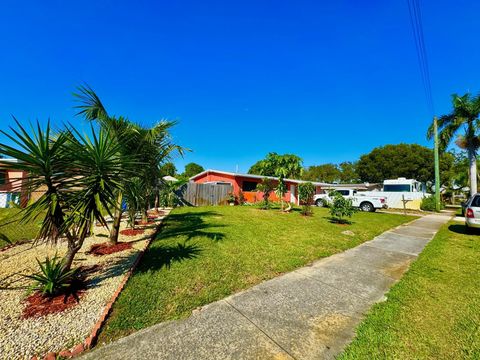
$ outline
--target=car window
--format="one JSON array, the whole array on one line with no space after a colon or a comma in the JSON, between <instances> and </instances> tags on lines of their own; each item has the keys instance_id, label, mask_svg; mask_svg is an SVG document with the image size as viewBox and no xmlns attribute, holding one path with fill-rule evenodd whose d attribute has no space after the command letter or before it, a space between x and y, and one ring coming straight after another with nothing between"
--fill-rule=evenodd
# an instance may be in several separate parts
<instances>
[{"instance_id":1,"label":"car window","mask_svg":"<svg viewBox=\"0 0 480 360\"><path fill-rule=\"evenodd\" d=\"M475 196L472 201L470 206L475 207L480 207L480 196Z\"/></svg>"},{"instance_id":2,"label":"car window","mask_svg":"<svg viewBox=\"0 0 480 360\"><path fill-rule=\"evenodd\" d=\"M349 194L349 190L338 190L339 193L343 196L348 196Z\"/></svg>"}]
</instances>

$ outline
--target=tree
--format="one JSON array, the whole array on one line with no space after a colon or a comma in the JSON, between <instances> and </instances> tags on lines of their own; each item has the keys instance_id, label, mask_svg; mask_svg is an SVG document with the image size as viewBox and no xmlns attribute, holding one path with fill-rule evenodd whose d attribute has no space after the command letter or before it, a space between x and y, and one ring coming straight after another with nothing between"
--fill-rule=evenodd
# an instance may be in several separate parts
<instances>
[{"instance_id":1,"label":"tree","mask_svg":"<svg viewBox=\"0 0 480 360\"><path fill-rule=\"evenodd\" d=\"M270 205L269 201L269 197L272 191L274 191L274 185L273 180L272 180L268 178L264 178L261 183L257 184L257 185L256 189L264 194L262 194L263 200L261 206L264 210L269 209Z\"/></svg>"},{"instance_id":2,"label":"tree","mask_svg":"<svg viewBox=\"0 0 480 360\"><path fill-rule=\"evenodd\" d=\"M204 168L200 165L192 162L185 165L185 170L183 176L189 179L190 178L204 171Z\"/></svg>"},{"instance_id":3,"label":"tree","mask_svg":"<svg viewBox=\"0 0 480 360\"><path fill-rule=\"evenodd\" d=\"M287 192L287 186L284 180L284 177L280 175L279 180L277 186L275 189L275 192L278 197L279 197L281 205L281 211L284 211L284 197Z\"/></svg>"},{"instance_id":4,"label":"tree","mask_svg":"<svg viewBox=\"0 0 480 360\"><path fill-rule=\"evenodd\" d=\"M299 178L302 174L303 170L302 163L302 159L297 156L292 154L288 154L280 155L274 152L272 152L267 154L266 158L257 162L249 169L248 173L253 174L267 176L274 176L278 177L282 175L285 178Z\"/></svg>"},{"instance_id":5,"label":"tree","mask_svg":"<svg viewBox=\"0 0 480 360\"><path fill-rule=\"evenodd\" d=\"M18 148L0 143L0 154L19 160L14 163L8 163L11 167L28 173L28 187L31 191L46 189L38 200L29 204L22 210L20 223L41 219L41 226L36 239L56 243L63 237L67 242L67 252L63 261L64 270L69 270L76 254L81 248L95 221L107 226L103 215L104 211L111 215L110 209L115 206L114 194L119 191L126 178L132 175L126 170L131 159L119 156L119 145L106 130L102 129L96 133L92 130L91 138L80 134L74 128L68 128L52 135L49 121L43 130L39 123L29 134L16 119L17 129L11 127L9 132L0 130L2 134L9 138Z\"/></svg>"},{"instance_id":6,"label":"tree","mask_svg":"<svg viewBox=\"0 0 480 360\"><path fill-rule=\"evenodd\" d=\"M298 186L299 201L303 202L302 210L302 214L306 216L311 215L312 213L311 209L311 205L313 201L313 197L315 193L315 186L310 182L306 182L304 183L300 183Z\"/></svg>"},{"instance_id":7,"label":"tree","mask_svg":"<svg viewBox=\"0 0 480 360\"><path fill-rule=\"evenodd\" d=\"M477 132L480 125L480 95L473 96L467 93L462 96L455 94L452 95L452 103L453 109L451 113L443 115L438 119L439 139L440 149L445 150L456 134L456 144L461 148L466 150L469 162L470 195L477 193L477 168L476 159L477 151L480 146L480 141ZM427 139L433 139L433 122L427 132ZM458 134L461 129L465 131L463 134Z\"/></svg>"},{"instance_id":8,"label":"tree","mask_svg":"<svg viewBox=\"0 0 480 360\"><path fill-rule=\"evenodd\" d=\"M172 162L166 162L165 164L160 167L160 177L167 176L175 177L177 173L177 170L175 166Z\"/></svg>"},{"instance_id":9,"label":"tree","mask_svg":"<svg viewBox=\"0 0 480 360\"><path fill-rule=\"evenodd\" d=\"M303 180L321 182L331 183L338 182L341 177L341 173L337 166L331 162L327 164L312 166L308 167L304 172L302 176Z\"/></svg>"},{"instance_id":10,"label":"tree","mask_svg":"<svg viewBox=\"0 0 480 360\"><path fill-rule=\"evenodd\" d=\"M355 207L353 207L352 199L345 198L337 192L333 192L329 194L333 198L332 203L329 210L332 217L333 221L340 223L344 223L349 222L344 219L344 217L349 217L350 219L357 210Z\"/></svg>"},{"instance_id":11,"label":"tree","mask_svg":"<svg viewBox=\"0 0 480 360\"><path fill-rule=\"evenodd\" d=\"M134 156L137 160L134 171L142 182L142 196L147 199L146 203L148 207L151 195L155 192L155 203L158 203L160 176L160 167L163 162L168 161L173 153L183 154L184 149L172 143L168 130L177 123L169 121L160 121L151 128L144 128L123 117L110 116L107 112L100 99L89 86L80 86L75 96L80 103L76 108L80 111L76 114L82 116L88 121L95 121L109 134L119 147L119 155L126 158ZM116 200L112 226L109 237L110 243L117 243L118 239L122 212L123 191L119 190L115 194ZM126 179L123 188L125 188L130 179ZM146 217L146 209L144 209L142 217Z\"/></svg>"},{"instance_id":12,"label":"tree","mask_svg":"<svg viewBox=\"0 0 480 360\"><path fill-rule=\"evenodd\" d=\"M369 154L362 155L356 166L361 181L373 183L380 183L387 179L391 179L401 177L412 178L425 183L434 181L434 168L433 163L434 159L433 150L417 144L403 144L387 145L373 149ZM448 155L441 157L440 161L441 165L448 160Z\"/></svg>"},{"instance_id":13,"label":"tree","mask_svg":"<svg viewBox=\"0 0 480 360\"><path fill-rule=\"evenodd\" d=\"M339 164L338 168L340 172L340 182L343 183L356 183L360 181L360 179L357 172L357 163L355 162L346 161Z\"/></svg>"}]
</instances>

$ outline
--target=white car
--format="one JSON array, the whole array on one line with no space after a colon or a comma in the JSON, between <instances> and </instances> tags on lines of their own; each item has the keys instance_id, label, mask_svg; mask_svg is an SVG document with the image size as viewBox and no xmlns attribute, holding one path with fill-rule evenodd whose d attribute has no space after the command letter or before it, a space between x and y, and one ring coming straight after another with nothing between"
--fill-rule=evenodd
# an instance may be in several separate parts
<instances>
[{"instance_id":1,"label":"white car","mask_svg":"<svg viewBox=\"0 0 480 360\"><path fill-rule=\"evenodd\" d=\"M362 211L369 212L373 212L377 209L387 208L387 202L385 197L364 195L360 192L350 189L337 189L330 191L339 193L345 198L351 199L354 207L358 207ZM318 194L314 196L314 201L315 205L320 207L329 205L333 201L331 196L327 193L324 194Z\"/></svg>"},{"instance_id":2,"label":"white car","mask_svg":"<svg viewBox=\"0 0 480 360\"><path fill-rule=\"evenodd\" d=\"M464 211L465 217L465 225L469 228L480 228L480 194L478 193L474 195L466 202Z\"/></svg>"}]
</instances>

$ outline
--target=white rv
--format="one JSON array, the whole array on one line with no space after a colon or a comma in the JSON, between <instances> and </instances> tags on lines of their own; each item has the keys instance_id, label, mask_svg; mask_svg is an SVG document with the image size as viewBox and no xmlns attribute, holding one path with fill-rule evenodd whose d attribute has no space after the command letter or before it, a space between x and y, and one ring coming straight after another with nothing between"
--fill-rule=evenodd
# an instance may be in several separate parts
<instances>
[{"instance_id":1,"label":"white rv","mask_svg":"<svg viewBox=\"0 0 480 360\"><path fill-rule=\"evenodd\" d=\"M386 180L383 183L383 192L403 192L422 193L426 193L426 188L424 184L414 179L408 179L401 177L396 179Z\"/></svg>"},{"instance_id":2,"label":"white rv","mask_svg":"<svg viewBox=\"0 0 480 360\"><path fill-rule=\"evenodd\" d=\"M405 207L409 209L420 209L420 205L423 198L430 195L426 193L426 185L414 179L408 179L401 177L396 179L390 179L384 180L382 191L372 192L366 192L371 195L384 196L387 200L386 202L389 208L395 208L402 209L405 201Z\"/></svg>"}]
</instances>

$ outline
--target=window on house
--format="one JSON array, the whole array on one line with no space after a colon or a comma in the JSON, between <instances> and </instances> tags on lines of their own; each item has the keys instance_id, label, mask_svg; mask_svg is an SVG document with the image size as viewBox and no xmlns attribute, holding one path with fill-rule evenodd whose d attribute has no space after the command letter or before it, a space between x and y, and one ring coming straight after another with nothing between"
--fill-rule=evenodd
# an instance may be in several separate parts
<instances>
[{"instance_id":1,"label":"window on house","mask_svg":"<svg viewBox=\"0 0 480 360\"><path fill-rule=\"evenodd\" d=\"M255 191L256 190L257 182L249 181L243 181L242 184L242 191L247 191L247 192L251 191Z\"/></svg>"},{"instance_id":2,"label":"window on house","mask_svg":"<svg viewBox=\"0 0 480 360\"><path fill-rule=\"evenodd\" d=\"M0 170L0 185L2 185L6 184L7 180L7 172L4 170Z\"/></svg>"}]
</instances>

